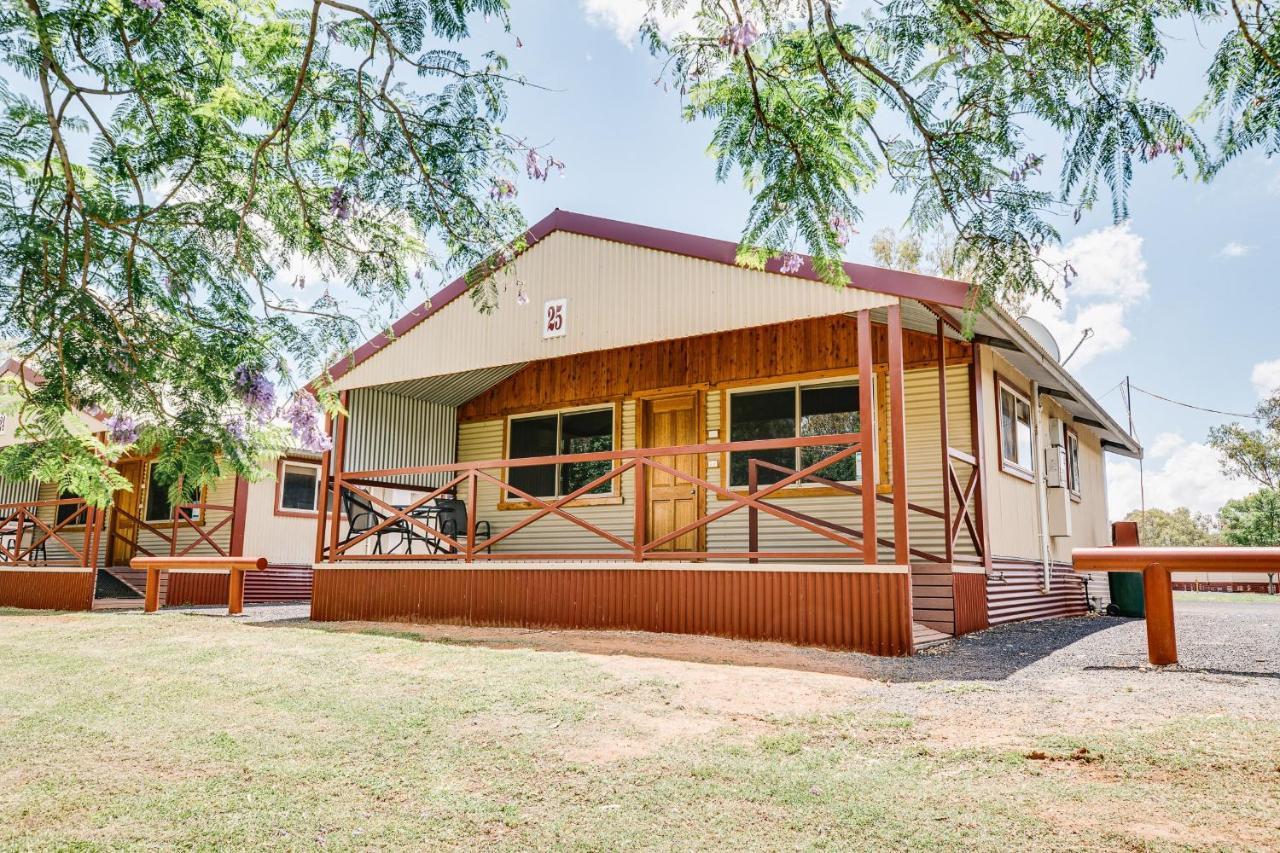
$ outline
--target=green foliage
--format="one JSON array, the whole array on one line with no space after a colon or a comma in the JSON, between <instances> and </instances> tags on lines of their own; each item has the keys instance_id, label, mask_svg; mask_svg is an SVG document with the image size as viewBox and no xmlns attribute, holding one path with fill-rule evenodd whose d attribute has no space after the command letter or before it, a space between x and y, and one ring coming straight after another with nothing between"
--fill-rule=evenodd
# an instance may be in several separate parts
<instances>
[{"instance_id":1,"label":"green foliage","mask_svg":"<svg viewBox=\"0 0 1280 853\"><path fill-rule=\"evenodd\" d=\"M506 0L377 0L370 4L220 0L94 2L26 0L0 6L0 37L9 84L0 85L0 333L18 359L43 373L44 383L20 391L24 437L44 447L8 450L0 460L6 476L47 475L98 501L116 485L105 467L112 453L65 428L71 412L97 409L127 415L143 425L140 450L158 449L166 472L182 473L192 489L226 467L256 477L258 456L283 444L246 415L233 372L242 365L296 387L365 335L357 314L328 295L305 304L277 288L283 274L301 262L347 284L383 317L394 313L424 268L444 272L467 269L489 257L523 222L508 192L494 192L496 182L515 175L518 156L542 157L502 131L509 77L502 55L469 56L456 49L476 15L506 17Z\"/></svg>"},{"instance_id":2,"label":"green foliage","mask_svg":"<svg viewBox=\"0 0 1280 853\"><path fill-rule=\"evenodd\" d=\"M1223 538L1228 544L1244 546L1280 546L1280 491L1273 489L1263 489L1246 497L1229 501L1218 511Z\"/></svg>"},{"instance_id":3,"label":"green foliage","mask_svg":"<svg viewBox=\"0 0 1280 853\"><path fill-rule=\"evenodd\" d=\"M1261 403L1255 411L1261 426L1254 428L1246 428L1237 422L1212 428L1208 437L1208 443L1221 454L1224 473L1231 477L1243 477L1266 489L1280 489L1280 389L1271 398Z\"/></svg>"},{"instance_id":4,"label":"green foliage","mask_svg":"<svg viewBox=\"0 0 1280 853\"><path fill-rule=\"evenodd\" d=\"M1222 0L943 0L892 0L875 4L841 4L831 0L736 0L650 0L653 12L696 11L697 29L664 40L654 14L644 32L686 100L685 115L713 121L710 151L717 159L717 179L740 173L755 197L741 240L756 255L774 256L805 249L815 254L823 278L840 285L847 280L838 262L847 232L839 224L862 219L856 198L885 177L912 202L908 225L917 234L947 229L956 237L951 266L977 285L974 306L1052 296L1052 284L1075 275L1069 263L1054 268L1040 258L1043 246L1060 241L1054 221L1106 202L1116 221L1128 216L1128 193L1136 164L1161 158L1173 160L1176 173L1209 177L1228 159L1257 144L1274 154L1280 141L1280 65L1276 61L1280 32L1270 3L1254 4L1246 14ZM1146 85L1166 60L1164 27L1179 19L1216 24L1226 13L1240 24L1223 43L1209 75L1206 100L1196 116L1218 111L1220 152L1212 152L1188 119L1146 93ZM1032 150L1028 139L1046 129L1062 141L1057 189L1039 186L1047 152Z\"/></svg>"},{"instance_id":5,"label":"green foliage","mask_svg":"<svg viewBox=\"0 0 1280 853\"><path fill-rule=\"evenodd\" d=\"M1158 509L1134 510L1126 515L1125 520L1139 523L1139 541L1143 546L1163 547L1184 546L1205 546L1217 544L1220 540L1213 518L1205 514L1192 512L1186 507L1180 507L1170 511Z\"/></svg>"}]
</instances>

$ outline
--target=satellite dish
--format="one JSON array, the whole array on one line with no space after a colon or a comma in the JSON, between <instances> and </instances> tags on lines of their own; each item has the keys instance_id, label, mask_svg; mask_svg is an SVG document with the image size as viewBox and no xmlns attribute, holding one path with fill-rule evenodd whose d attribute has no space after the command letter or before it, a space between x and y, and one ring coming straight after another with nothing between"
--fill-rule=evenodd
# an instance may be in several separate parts
<instances>
[{"instance_id":1,"label":"satellite dish","mask_svg":"<svg viewBox=\"0 0 1280 853\"><path fill-rule=\"evenodd\" d=\"M1057 361L1061 361L1061 354L1059 346L1055 338L1045 325L1029 316L1024 315L1017 318L1017 322L1036 340L1039 345Z\"/></svg>"}]
</instances>

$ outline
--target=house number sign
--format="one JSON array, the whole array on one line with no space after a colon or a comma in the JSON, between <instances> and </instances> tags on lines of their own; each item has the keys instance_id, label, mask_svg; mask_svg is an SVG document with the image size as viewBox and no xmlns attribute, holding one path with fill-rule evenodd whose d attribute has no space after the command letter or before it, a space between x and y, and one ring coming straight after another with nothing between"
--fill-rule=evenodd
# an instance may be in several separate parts
<instances>
[{"instance_id":1,"label":"house number sign","mask_svg":"<svg viewBox=\"0 0 1280 853\"><path fill-rule=\"evenodd\" d=\"M543 339L562 337L567 333L567 298L546 301L544 305L543 320Z\"/></svg>"}]
</instances>

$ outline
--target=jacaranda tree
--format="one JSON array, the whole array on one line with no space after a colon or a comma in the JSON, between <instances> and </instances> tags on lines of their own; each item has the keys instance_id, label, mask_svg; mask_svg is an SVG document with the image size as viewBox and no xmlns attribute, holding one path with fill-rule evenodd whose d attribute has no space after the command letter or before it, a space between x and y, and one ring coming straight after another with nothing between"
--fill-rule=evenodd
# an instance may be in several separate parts
<instances>
[{"instance_id":1,"label":"jacaranda tree","mask_svg":"<svg viewBox=\"0 0 1280 853\"><path fill-rule=\"evenodd\" d=\"M254 477L257 458L291 444L322 447L321 405L333 405L319 381L320 400L297 391L362 334L350 308L328 295L302 302L286 270L317 269L379 308L393 309L426 270L470 269L504 261L502 245L523 226L512 199L520 170L537 179L559 163L502 130L507 88L521 84L498 53L468 54L469 29L481 18L506 24L506 0L308 0L13 0L0 5L0 140L0 321L8 352L44 380L9 389L29 443L5 450L0 465L6 477L38 476L102 504L121 483L107 464L128 448L158 452L166 477L193 490L229 469ZM110 435L101 443L70 414L77 410L109 415ZM477 286L482 307L492 294Z\"/></svg>"},{"instance_id":2,"label":"jacaranda tree","mask_svg":"<svg viewBox=\"0 0 1280 853\"><path fill-rule=\"evenodd\" d=\"M1041 261L1041 250L1060 237L1054 221L1068 221L1100 203L1118 220L1127 216L1127 195L1136 163L1171 159L1179 172L1205 178L1247 149L1280 152L1280 25L1272 2L1231 0L888 0L871 4L832 0L652 0L644 30L655 53L664 58L666 79L684 98L687 118L712 121L711 144L719 179L741 172L755 199L743 232L740 259L754 265L779 256L783 272L799 269L799 250L814 253L821 276L842 284L841 252L863 214L857 198L883 179L911 199L909 227L919 233L949 232L957 241L953 266L973 273L977 304L1049 294L1050 286L1075 275L1068 261L1053 269ZM1205 72L1204 103L1188 117L1147 93L1168 57L1166 31L1181 20L1227 32ZM1055 185L1042 175L1052 149L1061 165ZM682 15L695 23L670 35L664 23Z\"/></svg>"}]
</instances>

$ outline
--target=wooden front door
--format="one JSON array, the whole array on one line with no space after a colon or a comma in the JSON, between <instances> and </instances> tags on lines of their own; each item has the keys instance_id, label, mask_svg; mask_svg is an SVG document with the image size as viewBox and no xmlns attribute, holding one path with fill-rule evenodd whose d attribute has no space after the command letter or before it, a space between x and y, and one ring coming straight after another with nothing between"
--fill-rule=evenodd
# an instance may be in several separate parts
<instances>
[{"instance_id":1,"label":"wooden front door","mask_svg":"<svg viewBox=\"0 0 1280 853\"><path fill-rule=\"evenodd\" d=\"M147 466L143 460L125 460L118 464L117 469L123 477L131 483L132 491L122 490L116 492L114 498L113 528L114 534L111 539L110 556L110 564L114 566L127 566L135 553L133 543L137 541L139 531L133 518L141 517L140 501L144 472Z\"/></svg>"},{"instance_id":2,"label":"wooden front door","mask_svg":"<svg viewBox=\"0 0 1280 853\"><path fill-rule=\"evenodd\" d=\"M647 541L653 541L694 521L699 517L703 499L702 490L690 482L651 468L648 475L647 488L648 503L647 524ZM694 391L644 401L643 441L645 447L662 447L697 444L701 442L699 409L702 398L699 392ZM677 454L654 458L663 464L694 476L702 477L701 455L696 454ZM656 549L663 551L702 551L704 539L702 527L688 532Z\"/></svg>"}]
</instances>

